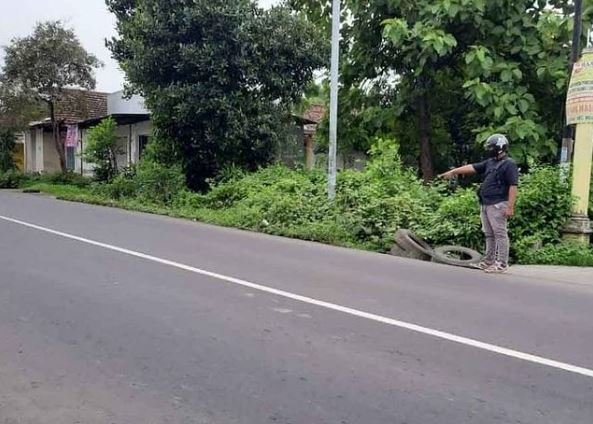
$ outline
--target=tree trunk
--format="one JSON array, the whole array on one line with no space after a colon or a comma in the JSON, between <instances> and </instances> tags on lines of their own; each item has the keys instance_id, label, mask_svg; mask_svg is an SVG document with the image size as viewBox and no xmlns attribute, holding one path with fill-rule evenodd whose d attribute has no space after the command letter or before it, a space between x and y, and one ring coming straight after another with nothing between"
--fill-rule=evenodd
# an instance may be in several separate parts
<instances>
[{"instance_id":1,"label":"tree trunk","mask_svg":"<svg viewBox=\"0 0 593 424\"><path fill-rule=\"evenodd\" d=\"M51 125L52 123L52 134L54 141L54 143L59 159L61 171L63 173L67 172L67 168L65 150L65 146L60 136L59 124L56 119L55 112L55 106L53 101L49 102Z\"/></svg>"},{"instance_id":2,"label":"tree trunk","mask_svg":"<svg viewBox=\"0 0 593 424\"><path fill-rule=\"evenodd\" d=\"M432 130L431 125L427 91L423 88L419 98L418 99L418 125L420 149L420 163L423 180L427 182L431 181L434 177L434 169L432 151L430 143L430 139Z\"/></svg>"}]
</instances>

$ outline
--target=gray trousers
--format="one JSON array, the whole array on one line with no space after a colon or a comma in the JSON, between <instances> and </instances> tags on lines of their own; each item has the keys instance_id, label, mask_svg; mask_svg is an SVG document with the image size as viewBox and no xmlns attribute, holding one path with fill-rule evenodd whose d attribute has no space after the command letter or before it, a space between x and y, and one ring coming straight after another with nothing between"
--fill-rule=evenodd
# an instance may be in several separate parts
<instances>
[{"instance_id":1,"label":"gray trousers","mask_svg":"<svg viewBox=\"0 0 593 424\"><path fill-rule=\"evenodd\" d=\"M509 242L507 219L505 212L508 206L508 202L502 202L497 204L488 206L482 205L481 212L482 227L486 238L486 252L483 260L488 263L498 262L504 265L508 265L509 260L510 240Z\"/></svg>"}]
</instances>

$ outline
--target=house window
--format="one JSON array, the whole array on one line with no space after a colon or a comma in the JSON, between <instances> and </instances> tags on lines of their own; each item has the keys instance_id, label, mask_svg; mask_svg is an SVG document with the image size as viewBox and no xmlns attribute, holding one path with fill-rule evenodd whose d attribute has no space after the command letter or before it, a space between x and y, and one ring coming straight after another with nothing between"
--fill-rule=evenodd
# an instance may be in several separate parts
<instances>
[{"instance_id":1,"label":"house window","mask_svg":"<svg viewBox=\"0 0 593 424\"><path fill-rule=\"evenodd\" d=\"M76 170L75 169L75 159L76 147L66 147L66 164L67 170L72 171Z\"/></svg>"},{"instance_id":2,"label":"house window","mask_svg":"<svg viewBox=\"0 0 593 424\"><path fill-rule=\"evenodd\" d=\"M150 137L146 135L140 135L139 138L139 157L141 158L150 140Z\"/></svg>"}]
</instances>

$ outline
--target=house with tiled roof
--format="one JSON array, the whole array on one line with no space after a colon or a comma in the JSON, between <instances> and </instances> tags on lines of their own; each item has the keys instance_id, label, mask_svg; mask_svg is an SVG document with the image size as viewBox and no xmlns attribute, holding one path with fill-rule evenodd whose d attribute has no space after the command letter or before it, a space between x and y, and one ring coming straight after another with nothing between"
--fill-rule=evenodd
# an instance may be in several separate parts
<instances>
[{"instance_id":1,"label":"house with tiled roof","mask_svg":"<svg viewBox=\"0 0 593 424\"><path fill-rule=\"evenodd\" d=\"M67 89L55 106L55 113L61 139L65 140L69 128L74 126L81 120L107 115L107 94L98 92L72 89ZM25 153L25 171L30 172L57 172L61 171L59 156L54 141L51 120L49 116L44 119L31 123L25 133ZM76 161L76 146L68 146L66 150L66 161L69 169L74 170Z\"/></svg>"},{"instance_id":2,"label":"house with tiled roof","mask_svg":"<svg viewBox=\"0 0 593 424\"><path fill-rule=\"evenodd\" d=\"M138 96L126 97L122 91L110 94L91 91L75 90L66 90L63 97L56 105L56 117L59 124L61 139L65 146L67 170L87 175L93 174L93 165L84 161L83 154L89 130L107 117L111 117L117 122L118 147L118 165L123 168L137 162L149 140L152 129L149 113L144 105L144 100ZM54 143L51 121L49 117L31 124L25 134L25 168L27 172L53 173L61 171L58 153Z\"/></svg>"}]
</instances>

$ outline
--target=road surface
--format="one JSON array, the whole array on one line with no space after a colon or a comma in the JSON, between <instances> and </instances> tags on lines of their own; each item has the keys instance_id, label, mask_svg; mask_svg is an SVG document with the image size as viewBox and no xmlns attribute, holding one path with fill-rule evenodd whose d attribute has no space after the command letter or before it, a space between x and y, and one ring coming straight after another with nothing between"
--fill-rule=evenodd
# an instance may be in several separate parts
<instances>
[{"instance_id":1,"label":"road surface","mask_svg":"<svg viewBox=\"0 0 593 424\"><path fill-rule=\"evenodd\" d=\"M593 422L593 286L547 282L511 276L489 276L476 272L322 245L214 227L186 221L53 200L48 197L0 191L0 424L156 424L167 423L200 424L452 424L475 423L589 424Z\"/></svg>"}]
</instances>

